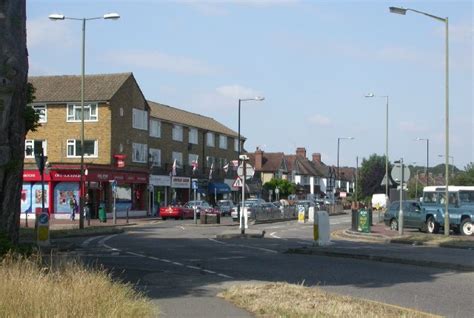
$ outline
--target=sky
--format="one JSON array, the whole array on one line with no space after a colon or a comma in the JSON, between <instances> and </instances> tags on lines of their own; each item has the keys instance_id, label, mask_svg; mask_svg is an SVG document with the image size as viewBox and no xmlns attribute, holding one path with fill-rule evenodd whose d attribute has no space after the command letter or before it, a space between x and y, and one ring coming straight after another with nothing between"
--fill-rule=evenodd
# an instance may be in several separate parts
<instances>
[{"instance_id":1,"label":"sky","mask_svg":"<svg viewBox=\"0 0 474 318\"><path fill-rule=\"evenodd\" d=\"M429 140L430 167L444 162L445 143L445 23L414 12L407 12L406 16L390 13L388 6L401 6L449 19L449 161L461 169L474 160L473 63L473 3L469 0L372 1L264 0L55 0L27 0L27 29L30 75L79 75L81 71L81 21L49 21L48 14L57 13L76 18L99 17L114 11L122 17L118 20L91 20L86 23L86 74L98 74L132 72L147 99L214 118L234 131L238 131L238 100L264 95L265 101L246 101L241 103L241 134L247 138L245 149L252 152L258 147L267 152L295 153L297 146L306 148L308 158L313 153L321 153L323 162L336 166L338 154L338 138L351 137L355 139L340 139L339 158L340 166L352 166L373 154L385 155L386 108L387 95L389 103L389 158L392 162L401 158L408 164L426 165L426 141L416 141L417 137ZM368 93L376 94L374 98L365 98Z\"/></svg>"}]
</instances>

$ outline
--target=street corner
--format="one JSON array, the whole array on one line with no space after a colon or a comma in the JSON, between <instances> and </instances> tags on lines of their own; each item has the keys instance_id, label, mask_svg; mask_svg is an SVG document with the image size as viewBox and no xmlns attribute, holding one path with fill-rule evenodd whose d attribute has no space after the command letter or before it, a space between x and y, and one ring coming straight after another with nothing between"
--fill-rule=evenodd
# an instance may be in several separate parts
<instances>
[{"instance_id":1,"label":"street corner","mask_svg":"<svg viewBox=\"0 0 474 318\"><path fill-rule=\"evenodd\" d=\"M225 231L220 234L216 234L216 239L259 239L264 238L265 232L266 234L265 230L251 230L247 229L244 233L242 233L239 228L238 230L229 231Z\"/></svg>"}]
</instances>

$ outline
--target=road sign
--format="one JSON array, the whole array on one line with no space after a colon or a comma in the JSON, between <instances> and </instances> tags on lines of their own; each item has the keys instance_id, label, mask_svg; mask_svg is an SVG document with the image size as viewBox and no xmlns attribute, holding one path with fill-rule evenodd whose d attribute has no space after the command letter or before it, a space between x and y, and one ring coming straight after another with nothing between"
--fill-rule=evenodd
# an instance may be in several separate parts
<instances>
[{"instance_id":1,"label":"road sign","mask_svg":"<svg viewBox=\"0 0 474 318\"><path fill-rule=\"evenodd\" d=\"M391 174L392 178L396 183L400 183L400 181L402 177L402 170L401 165L400 163L396 163L392 169ZM403 181L401 182L405 183L409 180L410 176L410 172L409 168L405 165L403 167Z\"/></svg>"},{"instance_id":2,"label":"road sign","mask_svg":"<svg viewBox=\"0 0 474 318\"><path fill-rule=\"evenodd\" d=\"M240 177L236 177L236 180L235 178L233 185L232 183L232 187L238 188L236 187L242 187L243 183L241 178Z\"/></svg>"},{"instance_id":3,"label":"road sign","mask_svg":"<svg viewBox=\"0 0 474 318\"><path fill-rule=\"evenodd\" d=\"M42 212L38 217L37 239L37 244L41 246L49 246L50 242L49 237L49 214L46 212Z\"/></svg>"},{"instance_id":4,"label":"road sign","mask_svg":"<svg viewBox=\"0 0 474 318\"><path fill-rule=\"evenodd\" d=\"M192 188L193 190L197 190L198 188L198 179L192 179Z\"/></svg>"},{"instance_id":5,"label":"road sign","mask_svg":"<svg viewBox=\"0 0 474 318\"><path fill-rule=\"evenodd\" d=\"M246 178L248 179L252 178L255 172L254 168L250 165L251 164L246 163ZM244 174L243 163L238 167L237 172L238 176L242 178L243 178Z\"/></svg>"}]
</instances>

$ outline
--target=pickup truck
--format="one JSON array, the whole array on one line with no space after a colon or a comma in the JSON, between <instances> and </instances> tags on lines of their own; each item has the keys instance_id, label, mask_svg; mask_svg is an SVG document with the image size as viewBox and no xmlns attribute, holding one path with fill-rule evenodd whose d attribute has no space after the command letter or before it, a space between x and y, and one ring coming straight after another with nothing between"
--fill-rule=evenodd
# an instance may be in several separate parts
<instances>
[{"instance_id":1,"label":"pickup truck","mask_svg":"<svg viewBox=\"0 0 474 318\"><path fill-rule=\"evenodd\" d=\"M403 206L403 212L404 228L417 228L421 231L432 233L438 233L440 229L444 226L444 211L445 207L440 204L420 203L413 200L407 200L402 202ZM472 221L474 218L474 209L464 208L455 203L449 205L448 208L450 227L453 230L464 235L473 235L474 229ZM384 215L384 223L393 230L398 230L398 217L400 205L400 201L394 201L386 211Z\"/></svg>"}]
</instances>

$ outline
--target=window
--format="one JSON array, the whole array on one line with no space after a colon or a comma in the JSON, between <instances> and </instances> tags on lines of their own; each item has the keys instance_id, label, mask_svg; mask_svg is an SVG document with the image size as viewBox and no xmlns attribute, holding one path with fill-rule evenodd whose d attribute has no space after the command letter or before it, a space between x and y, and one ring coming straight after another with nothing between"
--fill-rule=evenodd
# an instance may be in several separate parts
<instances>
[{"instance_id":1,"label":"window","mask_svg":"<svg viewBox=\"0 0 474 318\"><path fill-rule=\"evenodd\" d=\"M28 139L26 140L25 141L25 158L33 158L35 157L35 153L39 153L41 152L41 148L43 148L43 154L47 156L47 145L46 140L34 140Z\"/></svg>"},{"instance_id":2,"label":"window","mask_svg":"<svg viewBox=\"0 0 474 318\"><path fill-rule=\"evenodd\" d=\"M47 110L46 105L32 105L33 110L39 115L39 123L46 123L47 121Z\"/></svg>"},{"instance_id":3,"label":"window","mask_svg":"<svg viewBox=\"0 0 474 318\"><path fill-rule=\"evenodd\" d=\"M133 114L132 112L133 120L132 127L136 129L144 130L148 130L148 116L147 112L139 109L133 108Z\"/></svg>"},{"instance_id":4,"label":"window","mask_svg":"<svg viewBox=\"0 0 474 318\"><path fill-rule=\"evenodd\" d=\"M182 165L182 161L183 157L181 152L172 152L172 162L174 163L175 159L176 160L178 165Z\"/></svg>"},{"instance_id":5,"label":"window","mask_svg":"<svg viewBox=\"0 0 474 318\"><path fill-rule=\"evenodd\" d=\"M172 139L176 141L183 141L183 127L179 125L174 125L172 129Z\"/></svg>"},{"instance_id":6,"label":"window","mask_svg":"<svg viewBox=\"0 0 474 318\"><path fill-rule=\"evenodd\" d=\"M70 139L68 140L67 141L67 157L80 157L81 155L81 140L74 140ZM84 140L84 157L97 157L98 155L98 151L97 140Z\"/></svg>"},{"instance_id":7,"label":"window","mask_svg":"<svg viewBox=\"0 0 474 318\"><path fill-rule=\"evenodd\" d=\"M73 104L68 104L67 107L67 121L70 122L74 122L81 121L81 105ZM95 102L90 104L84 105L84 121L97 121L98 119L98 106Z\"/></svg>"},{"instance_id":8,"label":"window","mask_svg":"<svg viewBox=\"0 0 474 318\"><path fill-rule=\"evenodd\" d=\"M150 136L153 137L160 138L161 136L161 121L157 120L150 120Z\"/></svg>"},{"instance_id":9,"label":"window","mask_svg":"<svg viewBox=\"0 0 474 318\"><path fill-rule=\"evenodd\" d=\"M207 140L206 142L207 146L212 147L214 147L215 146L214 133L210 132L209 131L206 135L206 140Z\"/></svg>"},{"instance_id":10,"label":"window","mask_svg":"<svg viewBox=\"0 0 474 318\"><path fill-rule=\"evenodd\" d=\"M196 144L198 144L198 130L195 128L190 128L189 131L189 143Z\"/></svg>"},{"instance_id":11,"label":"window","mask_svg":"<svg viewBox=\"0 0 474 318\"><path fill-rule=\"evenodd\" d=\"M227 136L223 135L220 135L219 138L219 148L223 149L227 149Z\"/></svg>"},{"instance_id":12,"label":"window","mask_svg":"<svg viewBox=\"0 0 474 318\"><path fill-rule=\"evenodd\" d=\"M152 166L161 166L161 151L160 149L150 148L149 151L150 156L150 160L152 164Z\"/></svg>"},{"instance_id":13,"label":"window","mask_svg":"<svg viewBox=\"0 0 474 318\"><path fill-rule=\"evenodd\" d=\"M133 162L146 163L147 161L147 144L133 143L132 144L132 160Z\"/></svg>"},{"instance_id":14,"label":"window","mask_svg":"<svg viewBox=\"0 0 474 318\"><path fill-rule=\"evenodd\" d=\"M188 162L189 166L193 166L193 163L198 163L198 157L200 157L196 154L189 154L189 158Z\"/></svg>"},{"instance_id":15,"label":"window","mask_svg":"<svg viewBox=\"0 0 474 318\"><path fill-rule=\"evenodd\" d=\"M238 152L239 148L238 139L236 138L234 138L234 151Z\"/></svg>"}]
</instances>

